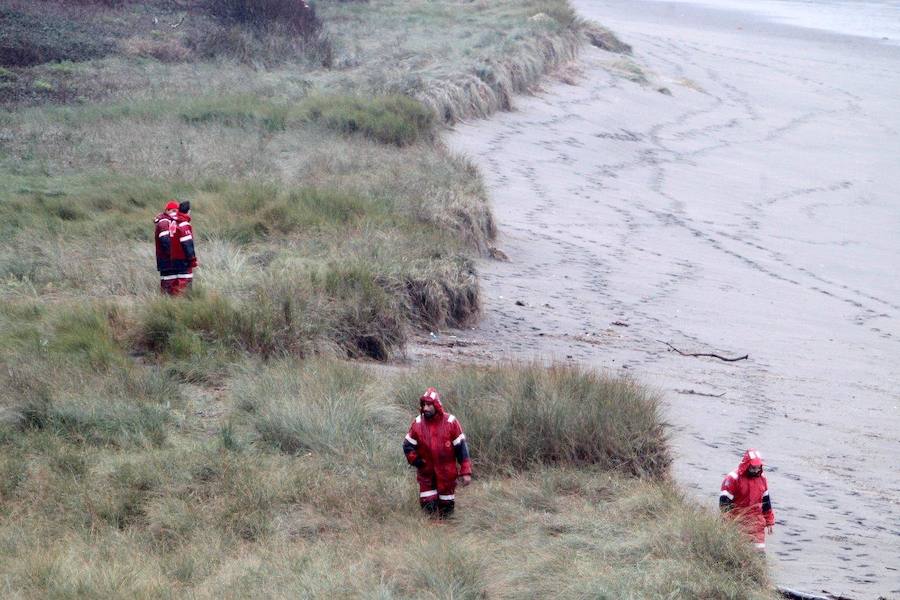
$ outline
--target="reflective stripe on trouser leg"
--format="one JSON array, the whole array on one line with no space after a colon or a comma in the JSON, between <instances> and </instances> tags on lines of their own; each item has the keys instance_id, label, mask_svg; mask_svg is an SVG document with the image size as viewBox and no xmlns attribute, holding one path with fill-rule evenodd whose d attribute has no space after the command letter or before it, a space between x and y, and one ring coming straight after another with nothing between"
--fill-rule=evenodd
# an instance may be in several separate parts
<instances>
[{"instance_id":1,"label":"reflective stripe on trouser leg","mask_svg":"<svg viewBox=\"0 0 900 600\"><path fill-rule=\"evenodd\" d=\"M424 504L437 501L438 491L438 487L436 479L434 475L430 473L422 473L417 471L416 478L419 488L419 493L420 503Z\"/></svg>"},{"instance_id":2,"label":"reflective stripe on trouser leg","mask_svg":"<svg viewBox=\"0 0 900 600\"><path fill-rule=\"evenodd\" d=\"M170 295L174 295L178 293L176 289L178 280L176 278L169 276L164 276L160 278L160 285L161 291L165 294Z\"/></svg>"},{"instance_id":3,"label":"reflective stripe on trouser leg","mask_svg":"<svg viewBox=\"0 0 900 600\"><path fill-rule=\"evenodd\" d=\"M191 287L193 276L192 272L180 273L174 276L176 277L173 286L173 295L179 295L183 293Z\"/></svg>"},{"instance_id":4,"label":"reflective stripe on trouser leg","mask_svg":"<svg viewBox=\"0 0 900 600\"><path fill-rule=\"evenodd\" d=\"M454 478L449 481L439 480L437 485L438 493L438 513L441 518L447 518L451 516L455 508L455 497L456 479Z\"/></svg>"}]
</instances>

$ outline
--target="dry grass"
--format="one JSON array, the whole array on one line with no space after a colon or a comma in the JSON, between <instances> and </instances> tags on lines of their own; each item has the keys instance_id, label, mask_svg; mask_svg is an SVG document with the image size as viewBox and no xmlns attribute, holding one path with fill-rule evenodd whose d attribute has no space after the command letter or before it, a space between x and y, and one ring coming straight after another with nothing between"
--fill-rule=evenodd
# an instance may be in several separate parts
<instances>
[{"instance_id":1,"label":"dry grass","mask_svg":"<svg viewBox=\"0 0 900 600\"><path fill-rule=\"evenodd\" d=\"M737 534L712 515L689 508L665 477L669 460L653 397L635 383L564 368L430 369L392 379L333 357L396 358L410 329L468 325L478 317L481 303L473 258L486 252L496 231L478 171L440 145L439 123L505 109L546 70L572 56L584 29L563 0L318 2L323 27L310 36L289 37L277 25L213 18L200 2L10 2L26 41L35 46L35 13L45 17L60 56L87 60L11 66L0 74L0 203L0 567L4 598L241 598L250 597L509 598L526 596L764 598L765 566ZM414 484L398 448L422 381L438 382L468 430L479 480L461 495L459 518L436 526L419 515ZM195 293L178 301L157 297L150 236L152 215L172 196L192 200L200 262ZM103 51L69 56L87 26Z\"/></svg>"},{"instance_id":2,"label":"dry grass","mask_svg":"<svg viewBox=\"0 0 900 600\"><path fill-rule=\"evenodd\" d=\"M9 597L64 596L117 597L308 597L459 598L581 597L766 598L764 563L750 545L715 515L691 508L661 475L635 480L589 460L557 458L506 474L483 463L476 467L476 483L460 493L458 517L449 524L430 523L419 514L412 478L398 447L415 405L408 380L428 381L432 374L423 371L401 380L386 380L359 366L323 360L278 363L237 374L225 401L230 417L215 439L195 435L175 410L165 426L170 435L161 447L95 445L61 432L31 427L4 429L0 478L4 517L0 523L0 560ZM448 373L448 408L456 413L497 391L513 394L509 381L538 376L541 369L508 367L480 373L476 384L461 385L474 374L470 369ZM581 390L601 406L612 389L599 376L560 368L545 384L545 391L562 398L576 393L563 375L583 379ZM476 460L497 441L477 437L486 414L463 417ZM628 428L624 413L598 412L588 421ZM550 438L564 432L533 423L529 430ZM520 398L511 395L505 409L514 414Z\"/></svg>"}]
</instances>

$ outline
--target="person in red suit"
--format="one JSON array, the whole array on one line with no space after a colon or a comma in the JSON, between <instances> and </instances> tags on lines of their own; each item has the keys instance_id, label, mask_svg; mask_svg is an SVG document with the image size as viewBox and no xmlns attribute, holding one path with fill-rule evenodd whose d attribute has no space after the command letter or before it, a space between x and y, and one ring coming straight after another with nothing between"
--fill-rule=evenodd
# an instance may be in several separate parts
<instances>
[{"instance_id":1,"label":"person in red suit","mask_svg":"<svg viewBox=\"0 0 900 600\"><path fill-rule=\"evenodd\" d=\"M753 539L757 549L764 551L766 533L772 534L775 521L775 517L768 488L768 483L763 471L764 466L761 454L756 450L751 448L746 451L737 469L727 474L721 486L719 501L720 507L727 517L736 520L744 531Z\"/></svg>"},{"instance_id":2,"label":"person in red suit","mask_svg":"<svg viewBox=\"0 0 900 600\"><path fill-rule=\"evenodd\" d=\"M441 518L450 517L455 507L455 492L458 480L464 486L471 482L472 469L465 435L459 422L453 415L445 412L436 389L430 386L420 398L420 413L412 423L403 443L403 451L409 464L417 468L416 478L419 485L419 496L422 509L430 514L436 514Z\"/></svg>"},{"instance_id":3,"label":"person in red suit","mask_svg":"<svg viewBox=\"0 0 900 600\"><path fill-rule=\"evenodd\" d=\"M162 292L168 295L179 295L190 286L193 275L193 268L198 266L194 246L191 219L188 213L191 205L187 202L178 203L173 200L167 203L163 212L156 216L154 232L157 268L160 274L160 284ZM179 208L187 208L183 213Z\"/></svg>"},{"instance_id":4,"label":"person in red suit","mask_svg":"<svg viewBox=\"0 0 900 600\"><path fill-rule=\"evenodd\" d=\"M177 225L179 237L179 242L184 262L178 264L177 273L177 290L176 295L180 294L187 290L191 287L193 280L193 270L197 267L198 263L195 250L195 245L193 235L193 227L190 214L191 206L190 201L182 201L179 205L177 219L178 223Z\"/></svg>"}]
</instances>

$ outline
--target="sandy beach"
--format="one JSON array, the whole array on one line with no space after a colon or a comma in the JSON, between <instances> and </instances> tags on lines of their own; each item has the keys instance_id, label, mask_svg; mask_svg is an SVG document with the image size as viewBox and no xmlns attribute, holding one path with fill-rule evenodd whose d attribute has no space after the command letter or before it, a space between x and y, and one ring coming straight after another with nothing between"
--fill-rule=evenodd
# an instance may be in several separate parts
<instances>
[{"instance_id":1,"label":"sandy beach","mask_svg":"<svg viewBox=\"0 0 900 600\"><path fill-rule=\"evenodd\" d=\"M756 446L766 456L778 524L767 550L777 583L800 589L844 594L853 598L900 597L900 319L900 45L768 22L761 17L680 3L575 0L579 13L606 25L634 47L634 60L587 48L572 84L551 83L533 97L517 99L516 111L458 127L449 140L453 148L470 156L485 173L501 232L498 246L511 259L480 264L487 312L480 326L454 347L425 343L412 351L420 358L449 354L468 359L536 358L577 362L633 376L660 389L677 454L675 477L701 504L715 508L722 476L736 466L743 449ZM668 350L665 341L685 351L750 357L736 362L681 356Z\"/></svg>"}]
</instances>

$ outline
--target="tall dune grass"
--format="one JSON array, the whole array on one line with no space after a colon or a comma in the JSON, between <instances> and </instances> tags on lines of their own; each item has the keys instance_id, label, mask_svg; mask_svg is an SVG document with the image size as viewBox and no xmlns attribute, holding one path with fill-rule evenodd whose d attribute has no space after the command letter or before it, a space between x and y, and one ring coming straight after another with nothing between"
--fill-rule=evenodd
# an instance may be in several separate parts
<instances>
[{"instance_id":1,"label":"tall dune grass","mask_svg":"<svg viewBox=\"0 0 900 600\"><path fill-rule=\"evenodd\" d=\"M0 254L0 583L3 598L371 598L665 597L678 598L769 598L763 561L732 527L684 500L666 476L670 461L654 395L635 383L567 367L427 368L395 375L385 365L340 362L346 358L399 358L412 329L470 325L479 315L481 303L474 258L485 253L497 232L478 170L440 145L440 124L506 109L547 70L573 56L584 29L564 0L318 2L314 5L322 27L298 3L272 2L17 2L15 33L24 47L47 42L64 62L8 66L0 79ZM474 485L461 491L454 521L437 525L421 515L412 474L399 449L425 384L437 384L467 430L477 471ZM158 297L150 233L152 216L172 197L192 200L200 265L192 294L176 300ZM291 19L308 27L309 35L291 35Z\"/></svg>"},{"instance_id":2,"label":"tall dune grass","mask_svg":"<svg viewBox=\"0 0 900 600\"><path fill-rule=\"evenodd\" d=\"M636 478L614 457L631 451L606 448L595 458L543 455L541 442L565 435L562 421L528 430L536 459L525 466L510 468L488 465L477 453L500 450L495 439L480 439L485 414L463 412L489 394L503 390L510 414L524 392L509 381L536 377L540 368L511 366L483 371L461 369L443 373L447 407L463 420L476 462L475 485L459 491L457 516L451 523L433 524L419 514L414 480L399 448L421 390L412 382L435 383L435 370L388 377L360 365L326 360L247 365L230 386L225 399L228 415L218 437L197 437L171 419L164 426L168 434L163 446L86 445L61 431L28 429L1 437L0 482L0 559L7 591L25 597L53 595L160 597L365 597L408 598L431 597L674 597L770 598L763 561L735 528L684 500L661 471ZM541 384L544 392L559 398L581 393L586 406L620 394L597 374L560 367ZM635 414L590 411L585 418L597 428L628 429ZM501 426L500 433L521 427L521 423ZM633 402L649 402L639 393Z\"/></svg>"},{"instance_id":3,"label":"tall dune grass","mask_svg":"<svg viewBox=\"0 0 900 600\"><path fill-rule=\"evenodd\" d=\"M491 471L513 472L539 464L594 465L632 475L666 476L671 459L660 417L659 398L645 387L629 379L603 377L592 372L561 366L530 365L434 371L424 378L436 385L470 433L475 466ZM405 381L395 393L398 397L416 398L423 376L418 373Z\"/></svg>"}]
</instances>

